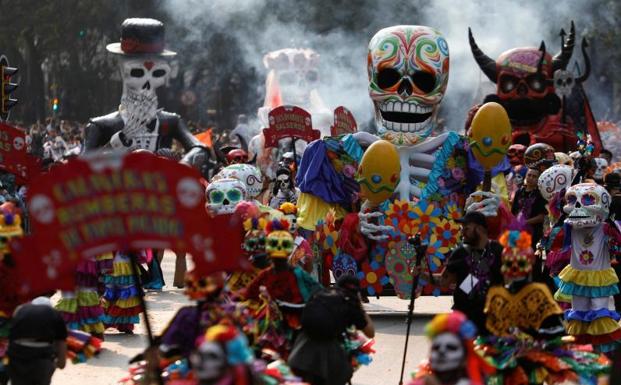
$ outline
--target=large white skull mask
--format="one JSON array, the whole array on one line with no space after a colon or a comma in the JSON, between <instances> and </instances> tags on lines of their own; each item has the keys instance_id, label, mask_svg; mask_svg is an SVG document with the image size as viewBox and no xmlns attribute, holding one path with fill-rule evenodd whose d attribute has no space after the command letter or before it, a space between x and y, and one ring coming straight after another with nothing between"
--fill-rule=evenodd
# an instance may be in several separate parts
<instances>
[{"instance_id":1,"label":"large white skull mask","mask_svg":"<svg viewBox=\"0 0 621 385\"><path fill-rule=\"evenodd\" d=\"M610 195L605 188L597 184L591 183L582 183L570 187L566 193L565 197L567 204L563 207L564 211L568 216L565 222L576 228L582 228L593 227L605 221L608 216L611 199Z\"/></svg>"},{"instance_id":2,"label":"large white skull mask","mask_svg":"<svg viewBox=\"0 0 621 385\"><path fill-rule=\"evenodd\" d=\"M226 167L219 171L213 178L214 181L220 179L231 178L239 180L245 185L248 197L251 198L255 198L260 194L263 189L263 184L262 175L258 168L254 166L246 164L234 164Z\"/></svg>"},{"instance_id":3,"label":"large white skull mask","mask_svg":"<svg viewBox=\"0 0 621 385\"><path fill-rule=\"evenodd\" d=\"M199 380L203 381L216 380L221 377L226 366L226 355L221 345L216 342L204 342L198 347L197 351L190 356L190 360L197 376Z\"/></svg>"},{"instance_id":4,"label":"large white skull mask","mask_svg":"<svg viewBox=\"0 0 621 385\"><path fill-rule=\"evenodd\" d=\"M234 212L236 205L242 201L246 200L247 193L245 185L239 180L231 178L223 178L225 179L213 180L208 186L206 190L207 207L210 212L214 215L230 214Z\"/></svg>"},{"instance_id":5,"label":"large white skull mask","mask_svg":"<svg viewBox=\"0 0 621 385\"><path fill-rule=\"evenodd\" d=\"M546 201L550 201L554 196L557 193L568 187L571 183L573 179L575 171L573 167L565 165L554 165L546 170L539 176L538 183L538 187L541 194Z\"/></svg>"},{"instance_id":6,"label":"large white skull mask","mask_svg":"<svg viewBox=\"0 0 621 385\"><path fill-rule=\"evenodd\" d=\"M371 40L368 49L368 62L369 92L375 107L376 122L380 136L396 145L412 145L425 140L431 133L439 105L445 93L448 81L449 61L448 43L438 31L426 26L394 26L378 31Z\"/></svg>"},{"instance_id":7,"label":"large white skull mask","mask_svg":"<svg viewBox=\"0 0 621 385\"><path fill-rule=\"evenodd\" d=\"M121 58L120 65L121 73L123 81L124 93L129 90L136 92L143 91L151 91L154 93L157 88L164 86L167 82L171 71L171 67L168 62L164 59L156 57L147 57L141 58Z\"/></svg>"},{"instance_id":8,"label":"large white skull mask","mask_svg":"<svg viewBox=\"0 0 621 385\"><path fill-rule=\"evenodd\" d=\"M608 162L606 159L602 158L595 158L596 165L596 169L594 175L593 174L594 179L598 180L600 181L604 179L604 175L608 166Z\"/></svg>"},{"instance_id":9,"label":"large white skull mask","mask_svg":"<svg viewBox=\"0 0 621 385\"><path fill-rule=\"evenodd\" d=\"M430 363L431 369L435 372L444 372L456 370L465 365L466 353L461 340L455 333L446 332L438 335L432 340L430 356Z\"/></svg>"}]
</instances>

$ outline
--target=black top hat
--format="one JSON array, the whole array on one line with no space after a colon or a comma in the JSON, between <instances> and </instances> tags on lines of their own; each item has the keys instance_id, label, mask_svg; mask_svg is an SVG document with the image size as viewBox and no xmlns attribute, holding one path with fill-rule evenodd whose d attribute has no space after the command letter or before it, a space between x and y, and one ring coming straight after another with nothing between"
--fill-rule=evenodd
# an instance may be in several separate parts
<instances>
[{"instance_id":1,"label":"black top hat","mask_svg":"<svg viewBox=\"0 0 621 385\"><path fill-rule=\"evenodd\" d=\"M120 55L132 56L153 55L167 57L175 56L176 52L171 51L164 49L165 38L164 27L163 23L155 19L143 18L129 18L124 21L121 26L121 42L109 44L106 48L109 52Z\"/></svg>"}]
</instances>

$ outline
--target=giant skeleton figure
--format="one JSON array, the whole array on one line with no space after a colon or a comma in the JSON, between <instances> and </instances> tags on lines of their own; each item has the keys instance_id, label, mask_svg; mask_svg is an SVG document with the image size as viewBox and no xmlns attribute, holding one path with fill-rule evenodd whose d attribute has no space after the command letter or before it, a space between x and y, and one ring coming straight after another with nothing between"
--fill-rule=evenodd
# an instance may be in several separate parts
<instances>
[{"instance_id":1,"label":"giant skeleton figure","mask_svg":"<svg viewBox=\"0 0 621 385\"><path fill-rule=\"evenodd\" d=\"M207 149L192 135L178 115L159 108L156 89L167 84L171 69L168 60L177 54L164 48L164 26L159 20L132 18L123 22L120 43L112 43L107 46L108 51L118 56L123 85L123 92L119 110L104 116L91 119L85 131L85 152L103 148L120 151L130 151L142 149L154 152L158 150L170 148L174 139L180 142L186 152L182 162L199 167L208 157Z\"/></svg>"},{"instance_id":2,"label":"giant skeleton figure","mask_svg":"<svg viewBox=\"0 0 621 385\"><path fill-rule=\"evenodd\" d=\"M420 200L433 200L442 194L444 204L451 200L460 205L464 204L463 198L473 189L466 184L466 176L457 180L449 175L445 178L439 177L445 172L447 156L459 151L467 152L466 140L454 132L447 132L435 137L430 137L440 105L447 87L449 70L449 52L446 40L437 30L424 26L394 26L378 31L369 43L368 60L369 93L375 108L375 116L379 136L397 146L401 166L400 181L395 191L395 199L403 201ZM474 192L465 203L468 210L479 210L489 216L495 215L499 202L499 197L492 193ZM371 219L383 215L377 212L361 213L361 230L366 235L375 240L385 239L385 233L391 231L391 227L373 224ZM354 135L363 147L379 138L363 132ZM464 164L462 176L468 171ZM444 184L440 187L439 180Z\"/></svg>"}]
</instances>

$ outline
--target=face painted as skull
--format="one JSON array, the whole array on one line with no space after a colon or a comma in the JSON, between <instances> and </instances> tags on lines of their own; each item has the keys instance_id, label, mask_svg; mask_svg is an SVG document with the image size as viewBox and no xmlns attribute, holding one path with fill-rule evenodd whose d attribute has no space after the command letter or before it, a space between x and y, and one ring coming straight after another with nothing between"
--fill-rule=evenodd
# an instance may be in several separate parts
<instances>
[{"instance_id":1,"label":"face painted as skull","mask_svg":"<svg viewBox=\"0 0 621 385\"><path fill-rule=\"evenodd\" d=\"M268 254L271 258L286 258L290 255L293 250L294 242L292 235L288 231L280 230L270 232L266 239L266 250Z\"/></svg>"},{"instance_id":2,"label":"face painted as skull","mask_svg":"<svg viewBox=\"0 0 621 385\"><path fill-rule=\"evenodd\" d=\"M611 199L610 195L604 187L593 183L582 183L570 187L565 196L566 204L563 209L568 216L565 222L576 228L586 228L596 226L606 220L608 216Z\"/></svg>"},{"instance_id":3,"label":"face painted as skull","mask_svg":"<svg viewBox=\"0 0 621 385\"><path fill-rule=\"evenodd\" d=\"M234 212L236 205L240 202L246 199L247 192L243 183L236 179L228 178L215 180L210 183L206 190L207 207L210 212L214 215L230 214Z\"/></svg>"},{"instance_id":4,"label":"face painted as skull","mask_svg":"<svg viewBox=\"0 0 621 385\"><path fill-rule=\"evenodd\" d=\"M226 355L221 345L217 342L208 341L202 343L194 353L190 356L190 360L199 380L204 381L211 381L219 379L222 375L226 366Z\"/></svg>"},{"instance_id":5,"label":"face painted as skull","mask_svg":"<svg viewBox=\"0 0 621 385\"><path fill-rule=\"evenodd\" d=\"M593 176L594 179L599 181L603 181L605 172L608 167L608 162L606 159L602 158L595 158L596 168L595 172Z\"/></svg>"},{"instance_id":6,"label":"face painted as skull","mask_svg":"<svg viewBox=\"0 0 621 385\"><path fill-rule=\"evenodd\" d=\"M432 341L430 357L430 365L432 370L439 373L452 371L464 366L466 356L464 347L460 339L456 334L447 332L437 335Z\"/></svg>"},{"instance_id":7,"label":"face painted as skull","mask_svg":"<svg viewBox=\"0 0 621 385\"><path fill-rule=\"evenodd\" d=\"M376 119L379 135L397 145L410 145L423 141L431 134L434 119L447 87L449 66L449 54L447 42L439 32L426 26L395 26L379 30L370 41L368 51L369 92L375 107Z\"/></svg>"}]
</instances>

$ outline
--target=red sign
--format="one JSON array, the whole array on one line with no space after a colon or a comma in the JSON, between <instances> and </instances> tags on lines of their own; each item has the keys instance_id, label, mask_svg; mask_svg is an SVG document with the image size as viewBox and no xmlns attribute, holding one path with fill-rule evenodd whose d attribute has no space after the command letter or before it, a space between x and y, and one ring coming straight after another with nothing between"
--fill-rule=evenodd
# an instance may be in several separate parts
<instances>
[{"instance_id":1,"label":"red sign","mask_svg":"<svg viewBox=\"0 0 621 385\"><path fill-rule=\"evenodd\" d=\"M277 147L279 140L286 138L292 138L301 139L310 142L320 138L320 131L312 129L312 124L311 115L303 109L295 106L285 106L276 107L268 114L269 122L269 128L262 129L265 139L265 147Z\"/></svg>"},{"instance_id":2,"label":"red sign","mask_svg":"<svg viewBox=\"0 0 621 385\"><path fill-rule=\"evenodd\" d=\"M63 260L76 261L108 252L147 249L171 249L191 254L197 271L204 273L240 268L242 223L237 223L228 218L210 218L205 209L205 196L199 173L191 167L148 153L132 153L127 155L115 154L99 154L84 158L72 159L33 180L29 187L27 204L30 214L33 232L22 242L33 248L32 252L48 267L58 259L45 256L60 255ZM55 275L62 275L65 264L54 267L58 270ZM215 239L227 241L216 244Z\"/></svg>"},{"instance_id":3,"label":"red sign","mask_svg":"<svg viewBox=\"0 0 621 385\"><path fill-rule=\"evenodd\" d=\"M335 109L334 114L334 122L331 128L331 136L337 136L349 134L357 132L357 124L353 115L348 109L342 106L340 106Z\"/></svg>"},{"instance_id":4,"label":"red sign","mask_svg":"<svg viewBox=\"0 0 621 385\"><path fill-rule=\"evenodd\" d=\"M15 175L18 183L25 184L39 169L38 159L27 153L27 147L25 138L25 134L22 130L0 122L0 169Z\"/></svg>"}]
</instances>

